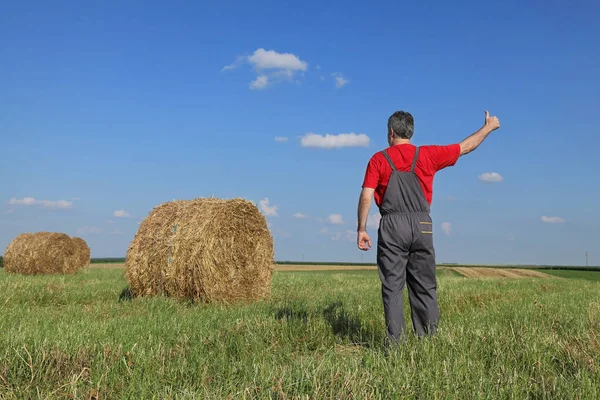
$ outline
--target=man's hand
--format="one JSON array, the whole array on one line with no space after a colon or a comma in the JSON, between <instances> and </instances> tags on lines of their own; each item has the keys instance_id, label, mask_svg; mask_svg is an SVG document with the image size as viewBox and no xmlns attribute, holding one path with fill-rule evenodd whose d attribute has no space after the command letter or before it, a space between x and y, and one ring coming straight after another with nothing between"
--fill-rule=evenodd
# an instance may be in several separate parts
<instances>
[{"instance_id":1,"label":"man's hand","mask_svg":"<svg viewBox=\"0 0 600 400\"><path fill-rule=\"evenodd\" d=\"M475 150L484 140L491 132L499 128L500 124L498 119L496 116L490 117L489 113L486 109L485 114L485 121L483 127L476 132L471 135L460 142L460 156L467 154Z\"/></svg>"},{"instance_id":2,"label":"man's hand","mask_svg":"<svg viewBox=\"0 0 600 400\"><path fill-rule=\"evenodd\" d=\"M357 235L357 244L359 249L365 251L369 250L371 247L371 243L370 238L366 231L359 231Z\"/></svg>"},{"instance_id":3,"label":"man's hand","mask_svg":"<svg viewBox=\"0 0 600 400\"><path fill-rule=\"evenodd\" d=\"M500 126L499 120L496 116L490 117L489 113L486 109L485 114L485 125L490 131L490 132L495 130L499 128Z\"/></svg>"}]
</instances>

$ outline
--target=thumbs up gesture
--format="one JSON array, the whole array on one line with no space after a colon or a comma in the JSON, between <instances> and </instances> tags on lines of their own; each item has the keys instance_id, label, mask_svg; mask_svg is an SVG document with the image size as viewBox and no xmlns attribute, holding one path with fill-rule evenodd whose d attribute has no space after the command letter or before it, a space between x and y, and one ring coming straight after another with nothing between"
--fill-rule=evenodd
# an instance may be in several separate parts
<instances>
[{"instance_id":1,"label":"thumbs up gesture","mask_svg":"<svg viewBox=\"0 0 600 400\"><path fill-rule=\"evenodd\" d=\"M491 130L489 131L494 131L500 127L500 123L497 117L495 116L490 117L489 113L486 109L485 114L485 126L489 128Z\"/></svg>"}]
</instances>

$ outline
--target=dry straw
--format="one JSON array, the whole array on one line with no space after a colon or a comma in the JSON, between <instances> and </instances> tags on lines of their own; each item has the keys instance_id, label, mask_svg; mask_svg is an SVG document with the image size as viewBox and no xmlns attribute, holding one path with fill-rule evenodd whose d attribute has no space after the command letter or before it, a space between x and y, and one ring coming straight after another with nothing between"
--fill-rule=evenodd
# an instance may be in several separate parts
<instances>
[{"instance_id":1,"label":"dry straw","mask_svg":"<svg viewBox=\"0 0 600 400\"><path fill-rule=\"evenodd\" d=\"M164 203L154 208L149 215L141 224L127 252L125 273L134 296L163 295L207 302L214 301L222 302L251 301L265 298L270 292L274 261L273 240L264 217L253 203L242 199L197 198L192 200L181 200Z\"/></svg>"},{"instance_id":2,"label":"dry straw","mask_svg":"<svg viewBox=\"0 0 600 400\"><path fill-rule=\"evenodd\" d=\"M4 267L7 272L31 275L40 274L58 274L75 273L79 268L78 264L79 262L76 253L76 246L70 237L64 233L46 232L39 232L35 233L25 233L18 236L9 244L5 252L4 259Z\"/></svg>"},{"instance_id":3,"label":"dry straw","mask_svg":"<svg viewBox=\"0 0 600 400\"><path fill-rule=\"evenodd\" d=\"M91 254L90 249L84 239L75 236L72 240L76 247L76 256L78 260L78 268L84 268L88 266L90 262L90 258Z\"/></svg>"}]
</instances>

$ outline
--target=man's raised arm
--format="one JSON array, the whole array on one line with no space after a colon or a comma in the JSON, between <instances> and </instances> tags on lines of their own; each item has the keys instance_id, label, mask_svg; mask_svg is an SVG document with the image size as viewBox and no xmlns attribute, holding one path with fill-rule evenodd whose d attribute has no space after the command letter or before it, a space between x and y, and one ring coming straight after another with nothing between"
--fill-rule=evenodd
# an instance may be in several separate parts
<instances>
[{"instance_id":1,"label":"man's raised arm","mask_svg":"<svg viewBox=\"0 0 600 400\"><path fill-rule=\"evenodd\" d=\"M485 114L485 122L482 128L468 137L463 140L460 144L460 154L461 156L469 153L476 149L484 140L491 132L499 128L500 126L499 120L496 116L490 117L488 112L486 109Z\"/></svg>"}]
</instances>

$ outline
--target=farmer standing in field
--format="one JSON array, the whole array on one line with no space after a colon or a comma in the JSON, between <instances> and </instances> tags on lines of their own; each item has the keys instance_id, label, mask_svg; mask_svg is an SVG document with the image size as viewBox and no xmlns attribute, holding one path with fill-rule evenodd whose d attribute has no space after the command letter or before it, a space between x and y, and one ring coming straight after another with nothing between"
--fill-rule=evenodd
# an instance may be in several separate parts
<instances>
[{"instance_id":1,"label":"farmer standing in field","mask_svg":"<svg viewBox=\"0 0 600 400\"><path fill-rule=\"evenodd\" d=\"M357 244L359 249L367 251L372 245L366 230L367 219L373 195L381 214L377 245L377 262L382 288L382 296L388 339L395 343L406 330L403 312L403 289L407 282L413 329L418 336L433 335L440 318L437 297L436 268L430 212L433 182L435 173L456 163L459 157L475 150L491 132L501 127L498 118L485 111L485 122L482 128L459 143L443 146L433 145L416 147L410 143L414 130L414 120L410 113L398 110L388 118L388 148L373 155L367 166L358 207L358 227Z\"/></svg>"}]
</instances>

